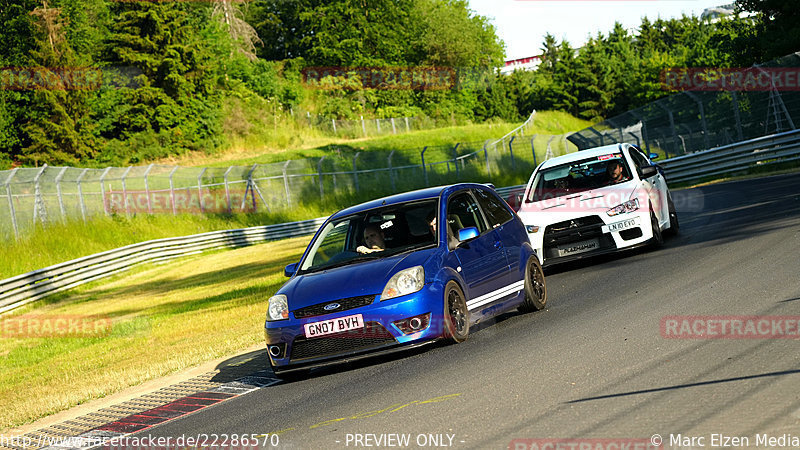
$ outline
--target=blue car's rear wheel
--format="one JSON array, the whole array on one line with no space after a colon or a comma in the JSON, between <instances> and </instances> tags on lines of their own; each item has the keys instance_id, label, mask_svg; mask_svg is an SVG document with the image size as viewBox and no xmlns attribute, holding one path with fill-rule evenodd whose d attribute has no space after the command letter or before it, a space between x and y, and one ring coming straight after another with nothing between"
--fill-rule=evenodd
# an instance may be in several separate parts
<instances>
[{"instance_id":1,"label":"blue car's rear wheel","mask_svg":"<svg viewBox=\"0 0 800 450\"><path fill-rule=\"evenodd\" d=\"M469 314L463 292L456 282L451 281L447 283L444 292L444 324L443 337L454 343L460 343L467 339L469 332Z\"/></svg>"},{"instance_id":2,"label":"blue car's rear wheel","mask_svg":"<svg viewBox=\"0 0 800 450\"><path fill-rule=\"evenodd\" d=\"M523 303L518 309L522 312L531 312L540 310L545 308L547 300L547 292L545 279L543 270L536 256L532 255L528 260L525 273L525 298Z\"/></svg>"}]
</instances>

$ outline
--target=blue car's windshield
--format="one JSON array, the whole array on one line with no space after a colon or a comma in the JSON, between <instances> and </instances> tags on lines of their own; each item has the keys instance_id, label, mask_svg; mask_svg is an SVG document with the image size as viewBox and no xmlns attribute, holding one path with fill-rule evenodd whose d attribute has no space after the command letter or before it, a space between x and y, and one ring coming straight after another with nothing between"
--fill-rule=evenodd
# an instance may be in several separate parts
<instances>
[{"instance_id":1,"label":"blue car's windshield","mask_svg":"<svg viewBox=\"0 0 800 450\"><path fill-rule=\"evenodd\" d=\"M367 260L381 258L437 244L435 233L431 225L437 210L437 199L423 200L391 205L366 211L329 222L311 245L309 253L301 263L300 272L304 273L316 271Z\"/></svg>"}]
</instances>

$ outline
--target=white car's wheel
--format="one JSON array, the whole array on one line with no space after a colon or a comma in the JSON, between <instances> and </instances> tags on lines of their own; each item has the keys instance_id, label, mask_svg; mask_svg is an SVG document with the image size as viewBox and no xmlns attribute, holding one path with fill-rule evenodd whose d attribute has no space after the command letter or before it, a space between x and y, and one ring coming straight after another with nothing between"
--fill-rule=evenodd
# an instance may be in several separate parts
<instances>
[{"instance_id":1,"label":"white car's wheel","mask_svg":"<svg viewBox=\"0 0 800 450\"><path fill-rule=\"evenodd\" d=\"M657 219L651 208L650 218L652 231L652 235L651 243L654 248L660 247L663 243L663 235L661 230Z\"/></svg>"}]
</instances>

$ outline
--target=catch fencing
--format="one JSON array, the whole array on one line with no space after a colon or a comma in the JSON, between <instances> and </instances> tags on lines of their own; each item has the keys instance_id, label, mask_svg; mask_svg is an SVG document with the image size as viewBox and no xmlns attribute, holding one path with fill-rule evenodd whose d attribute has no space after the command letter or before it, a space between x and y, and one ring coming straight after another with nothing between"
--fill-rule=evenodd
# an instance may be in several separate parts
<instances>
[{"instance_id":1,"label":"catch fencing","mask_svg":"<svg viewBox=\"0 0 800 450\"><path fill-rule=\"evenodd\" d=\"M467 180L474 181L497 179L504 183L503 176L513 173L529 173L540 161L577 149L562 136L529 135L535 112L521 126L499 139L492 141L460 143L453 146L430 146L419 149L384 151L338 151L335 155L276 163L214 168L153 165L120 168L90 169L63 167L19 168L0 172L0 239L18 236L36 227L56 222L85 221L97 215L172 214L195 214L272 212L295 208L302 205L327 202L346 203L361 191L375 196Z\"/></svg>"},{"instance_id":2,"label":"catch fencing","mask_svg":"<svg viewBox=\"0 0 800 450\"><path fill-rule=\"evenodd\" d=\"M666 97L639 108L632 110L570 135L569 140L582 150L588 148L620 142L634 143L650 152L658 153L665 159L793 130L800 124L800 90L782 86L779 80L767 85L766 89L757 91L729 89L713 91L707 90L687 91ZM749 73L771 79L769 75L781 74L800 66L800 53L796 53L747 70Z\"/></svg>"},{"instance_id":3,"label":"catch fencing","mask_svg":"<svg viewBox=\"0 0 800 450\"><path fill-rule=\"evenodd\" d=\"M712 178L725 174L734 174L738 172L745 172L755 169L761 169L776 165L800 160L800 130L787 132L766 136L687 155L676 157L659 163L664 169L669 183L690 183Z\"/></svg>"}]
</instances>

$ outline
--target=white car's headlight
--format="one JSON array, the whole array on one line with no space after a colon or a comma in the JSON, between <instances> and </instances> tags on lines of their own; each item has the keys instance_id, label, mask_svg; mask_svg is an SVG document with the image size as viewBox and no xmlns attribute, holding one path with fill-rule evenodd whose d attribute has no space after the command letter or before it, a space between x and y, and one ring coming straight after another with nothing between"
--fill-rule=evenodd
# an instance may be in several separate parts
<instances>
[{"instance_id":1,"label":"white car's headlight","mask_svg":"<svg viewBox=\"0 0 800 450\"><path fill-rule=\"evenodd\" d=\"M638 199L633 199L626 202L611 208L606 211L609 216L614 216L620 214L631 212L638 210L639 206Z\"/></svg>"},{"instance_id":2,"label":"white car's headlight","mask_svg":"<svg viewBox=\"0 0 800 450\"><path fill-rule=\"evenodd\" d=\"M268 301L267 321L273 321L284 320L289 318L289 314L287 297L281 294L270 297Z\"/></svg>"},{"instance_id":3,"label":"white car's headlight","mask_svg":"<svg viewBox=\"0 0 800 450\"><path fill-rule=\"evenodd\" d=\"M422 266L416 266L401 271L395 274L387 283L381 295L381 300L385 300L413 293L421 290L424 284L424 270Z\"/></svg>"}]
</instances>

